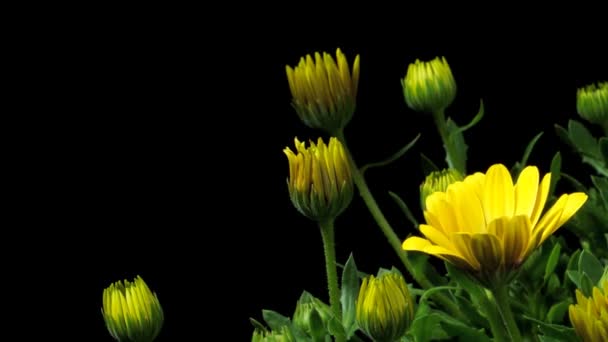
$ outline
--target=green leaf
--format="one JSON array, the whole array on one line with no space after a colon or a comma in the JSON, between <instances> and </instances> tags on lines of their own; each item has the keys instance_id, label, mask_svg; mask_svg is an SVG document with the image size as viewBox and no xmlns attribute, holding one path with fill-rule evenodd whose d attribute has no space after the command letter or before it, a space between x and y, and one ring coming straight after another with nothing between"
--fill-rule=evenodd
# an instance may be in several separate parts
<instances>
[{"instance_id":1,"label":"green leaf","mask_svg":"<svg viewBox=\"0 0 608 342\"><path fill-rule=\"evenodd\" d=\"M579 271L589 276L590 280L593 285L597 284L602 276L604 268L598 259L592 254L584 250L580 254L578 265Z\"/></svg>"},{"instance_id":2,"label":"green leaf","mask_svg":"<svg viewBox=\"0 0 608 342\"><path fill-rule=\"evenodd\" d=\"M580 289L582 287L581 284L581 280L582 274L578 271L571 270L568 270L567 269L566 274L570 280L574 283L576 287Z\"/></svg>"},{"instance_id":3,"label":"green leaf","mask_svg":"<svg viewBox=\"0 0 608 342\"><path fill-rule=\"evenodd\" d=\"M261 323L253 318L250 317L249 319L251 324L253 325L254 329L256 329L264 332L268 332L268 329Z\"/></svg>"},{"instance_id":4,"label":"green leaf","mask_svg":"<svg viewBox=\"0 0 608 342\"><path fill-rule=\"evenodd\" d=\"M343 316L343 320L342 324L346 331L347 338L350 338L356 329L355 319L356 315L356 308L355 304L359 290L359 280L357 274L357 267L353 255L351 253L346 263L342 274L341 295L340 301L341 300Z\"/></svg>"},{"instance_id":5,"label":"green leaf","mask_svg":"<svg viewBox=\"0 0 608 342\"><path fill-rule=\"evenodd\" d=\"M465 142L463 134L461 130L455 122L449 117L446 122L447 129L448 133L448 142L445 142L451 146L452 146L452 155L448 155L446 150L446 160L448 164L463 174L466 174L466 167L467 153L468 147Z\"/></svg>"},{"instance_id":6,"label":"green leaf","mask_svg":"<svg viewBox=\"0 0 608 342\"><path fill-rule=\"evenodd\" d=\"M411 222L415 229L417 229L419 224L418 223L414 216L407 205L397 194L390 191L389 190L389 194L391 197L396 203L402 211L408 220Z\"/></svg>"},{"instance_id":7,"label":"green leaf","mask_svg":"<svg viewBox=\"0 0 608 342\"><path fill-rule=\"evenodd\" d=\"M554 126L556 133L561 140L565 143L575 148L576 148L575 144L574 143L570 138L567 130L562 127L559 125L555 124Z\"/></svg>"},{"instance_id":8,"label":"green leaf","mask_svg":"<svg viewBox=\"0 0 608 342\"><path fill-rule=\"evenodd\" d=\"M366 170L370 168L377 167L385 166L393 162L405 154L409 149L413 147L421 135L419 133L413 140L394 154L388 158L380 162L372 163L366 165L361 168L361 174L364 174Z\"/></svg>"},{"instance_id":9,"label":"green leaf","mask_svg":"<svg viewBox=\"0 0 608 342\"><path fill-rule=\"evenodd\" d=\"M471 278L464 272L447 262L444 262L450 278L455 281L472 296L475 305L479 305L479 299L485 296L483 288L475 281Z\"/></svg>"},{"instance_id":10,"label":"green leaf","mask_svg":"<svg viewBox=\"0 0 608 342\"><path fill-rule=\"evenodd\" d=\"M580 257L582 250L578 249L570 256L570 258L567 266L567 270L578 270L578 261Z\"/></svg>"},{"instance_id":11,"label":"green leaf","mask_svg":"<svg viewBox=\"0 0 608 342\"><path fill-rule=\"evenodd\" d=\"M270 310L262 310L264 320L272 330L280 330L284 326L290 327L291 323L290 319L274 311Z\"/></svg>"},{"instance_id":12,"label":"green leaf","mask_svg":"<svg viewBox=\"0 0 608 342\"><path fill-rule=\"evenodd\" d=\"M426 175L430 174L432 172L441 170L431 161L431 160L422 153L420 155L423 174Z\"/></svg>"},{"instance_id":13,"label":"green leaf","mask_svg":"<svg viewBox=\"0 0 608 342\"><path fill-rule=\"evenodd\" d=\"M553 274L559 260L561 249L561 245L558 243L556 243L553 248L549 257L546 264L545 269L543 280L545 282L548 280L550 275Z\"/></svg>"},{"instance_id":14,"label":"green leaf","mask_svg":"<svg viewBox=\"0 0 608 342\"><path fill-rule=\"evenodd\" d=\"M542 334L546 337L555 339L558 341L570 342L573 341L579 341L573 328L561 325L547 323L528 316L524 315L524 318L533 322L538 326ZM546 340L549 341L554 341L552 340Z\"/></svg>"},{"instance_id":15,"label":"green leaf","mask_svg":"<svg viewBox=\"0 0 608 342\"><path fill-rule=\"evenodd\" d=\"M562 176L569 181L576 191L581 192L587 192L587 191L586 187L575 178L568 174L562 172L561 175Z\"/></svg>"},{"instance_id":16,"label":"green leaf","mask_svg":"<svg viewBox=\"0 0 608 342\"><path fill-rule=\"evenodd\" d=\"M325 337L328 335L325 326L321 317L318 311L313 308L309 317L310 334L314 342L321 342L325 341Z\"/></svg>"},{"instance_id":17,"label":"green leaf","mask_svg":"<svg viewBox=\"0 0 608 342\"><path fill-rule=\"evenodd\" d=\"M594 284L591 279L587 274L583 273L582 273L580 279L580 283L581 285L580 289L583 293L587 297L591 296Z\"/></svg>"},{"instance_id":18,"label":"green leaf","mask_svg":"<svg viewBox=\"0 0 608 342\"><path fill-rule=\"evenodd\" d=\"M572 303L570 299L567 299L552 305L547 314L547 322L550 323L558 323L563 321L565 316L565 314L568 310L570 304Z\"/></svg>"},{"instance_id":19,"label":"green leaf","mask_svg":"<svg viewBox=\"0 0 608 342\"><path fill-rule=\"evenodd\" d=\"M583 156L582 159L583 163L585 163L593 167L599 174L605 176L603 177L608 177L608 170L604 166L604 162L593 157Z\"/></svg>"},{"instance_id":20,"label":"green leaf","mask_svg":"<svg viewBox=\"0 0 608 342\"><path fill-rule=\"evenodd\" d=\"M570 139L579 150L581 152L596 159L600 158L599 154L599 150L596 139L595 139L584 125L574 120L569 120L568 125L568 131Z\"/></svg>"},{"instance_id":21,"label":"green leaf","mask_svg":"<svg viewBox=\"0 0 608 342\"><path fill-rule=\"evenodd\" d=\"M460 310L464 315L464 316L468 318L473 325L487 329L490 329L489 322L485 317L480 314L479 310L475 307L472 302L463 296L459 295L455 295L454 298Z\"/></svg>"},{"instance_id":22,"label":"green leaf","mask_svg":"<svg viewBox=\"0 0 608 342\"><path fill-rule=\"evenodd\" d=\"M327 328L329 332L332 336L341 338L342 339L346 339L346 333L343 326L339 320L334 316L333 316L329 319Z\"/></svg>"},{"instance_id":23,"label":"green leaf","mask_svg":"<svg viewBox=\"0 0 608 342\"><path fill-rule=\"evenodd\" d=\"M561 177L561 165L562 163L561 156L560 152L557 152L552 159L550 166L550 171L551 175L549 195L547 196L551 197L554 193L557 183Z\"/></svg>"},{"instance_id":24,"label":"green leaf","mask_svg":"<svg viewBox=\"0 0 608 342\"><path fill-rule=\"evenodd\" d=\"M599 193L604 203L608 203L608 179L606 178L599 177L595 176L591 176L592 181Z\"/></svg>"},{"instance_id":25,"label":"green leaf","mask_svg":"<svg viewBox=\"0 0 608 342\"><path fill-rule=\"evenodd\" d=\"M459 133L462 133L469 129L473 127L483 118L485 110L484 108L484 104L482 99L480 99L480 104L478 112L470 122L466 125L460 128L459 129Z\"/></svg>"},{"instance_id":26,"label":"green leaf","mask_svg":"<svg viewBox=\"0 0 608 342\"><path fill-rule=\"evenodd\" d=\"M554 273L553 273L549 276L547 284L547 293L551 295L556 295L561 288L560 283L559 277Z\"/></svg>"},{"instance_id":27,"label":"green leaf","mask_svg":"<svg viewBox=\"0 0 608 342\"><path fill-rule=\"evenodd\" d=\"M452 337L452 340L463 342L473 341L490 342L491 340L486 334L483 329L476 329L459 321L452 319L448 319L451 317L446 315L441 315L445 318L440 323L443 329L448 335Z\"/></svg>"},{"instance_id":28,"label":"green leaf","mask_svg":"<svg viewBox=\"0 0 608 342\"><path fill-rule=\"evenodd\" d=\"M429 281L437 286L445 285L448 283L447 279L439 274L431 262L428 261L430 257L428 254L418 253L406 253L406 257L410 262L415 273L418 274L424 274Z\"/></svg>"},{"instance_id":29,"label":"green leaf","mask_svg":"<svg viewBox=\"0 0 608 342\"><path fill-rule=\"evenodd\" d=\"M608 137L601 137L599 140L599 147L601 155L602 156L606 167L608 167Z\"/></svg>"},{"instance_id":30,"label":"green leaf","mask_svg":"<svg viewBox=\"0 0 608 342\"><path fill-rule=\"evenodd\" d=\"M446 335L439 323L441 320L441 316L436 313L431 313L426 302L419 306L412 324L409 329L408 334L411 334L414 338L416 342L426 342L431 341L443 335L444 336Z\"/></svg>"},{"instance_id":31,"label":"green leaf","mask_svg":"<svg viewBox=\"0 0 608 342\"><path fill-rule=\"evenodd\" d=\"M512 176L516 180L519 175L521 171L526 165L529 157L535 145L540 138L543 134L543 132L540 132L530 141L525 149L523 156L520 162L515 165L511 170Z\"/></svg>"}]
</instances>

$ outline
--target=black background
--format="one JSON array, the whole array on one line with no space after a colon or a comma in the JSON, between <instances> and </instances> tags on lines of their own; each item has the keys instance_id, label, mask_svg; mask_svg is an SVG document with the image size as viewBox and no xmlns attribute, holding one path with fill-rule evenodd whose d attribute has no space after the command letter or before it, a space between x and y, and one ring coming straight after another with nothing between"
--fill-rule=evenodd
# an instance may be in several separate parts
<instances>
[{"instance_id":1,"label":"black background","mask_svg":"<svg viewBox=\"0 0 608 342\"><path fill-rule=\"evenodd\" d=\"M293 138L314 139L325 134L305 127L292 109L284 65L296 65L300 57L316 51L334 52L340 46L350 63L358 53L362 58L357 110L345 133L359 165L385 158L421 133L421 139L411 151L391 166L367 172L369 186L401 238L414 231L387 195L389 190L400 194L420 218L417 187L423 178L419 155L422 151L443 166L444 153L430 117L410 110L404 103L400 80L413 60L446 56L458 85L458 96L446 113L462 125L474 116L482 98L487 112L482 122L465 134L469 149L468 171L483 171L498 161L510 166L520 159L526 145L540 130L545 132L528 161L547 173L554 152L563 151L566 169L586 175L577 158L556 137L552 125L576 118L575 89L607 77L605 53L600 31L591 21L579 26L564 18L541 24L536 15L446 20L428 12L410 12L394 19L387 16L351 17L294 17L292 12L246 16L246 9L226 20L209 10L194 19L186 10L166 12L157 9L153 15L139 11L123 18L111 16L65 28L53 47L61 67L48 66L51 73L70 85L59 101L70 115L60 115L52 143L40 148L52 156L44 166L42 203L50 203L48 216L61 227L39 234L39 251L44 251L42 271L49 272L48 283L70 283L52 305L72 306L80 333L61 328L58 337L109 340L100 312L102 290L114 281L141 275L160 298L167 320L159 341L184 340L248 340L253 330L247 318L261 319L261 309L272 309L291 316L298 296L305 289L326 301L324 263L319 229L290 206L286 186L288 167L282 148L293 145ZM368 272L400 264L359 198L355 196L351 207L336 221L337 258L343 263L352 251L361 270ZM211 339L210 332L224 336Z\"/></svg>"}]
</instances>

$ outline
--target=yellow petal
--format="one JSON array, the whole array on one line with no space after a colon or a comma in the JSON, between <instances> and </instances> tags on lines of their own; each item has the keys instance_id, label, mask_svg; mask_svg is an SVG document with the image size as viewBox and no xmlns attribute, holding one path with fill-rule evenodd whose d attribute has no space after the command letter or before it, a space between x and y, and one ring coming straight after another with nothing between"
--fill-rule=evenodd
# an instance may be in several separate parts
<instances>
[{"instance_id":1,"label":"yellow petal","mask_svg":"<svg viewBox=\"0 0 608 342\"><path fill-rule=\"evenodd\" d=\"M538 192L539 178L539 172L537 167L529 166L522 170L515 186L515 210L514 215L525 215L530 217L534 209Z\"/></svg>"},{"instance_id":2,"label":"yellow petal","mask_svg":"<svg viewBox=\"0 0 608 342\"><path fill-rule=\"evenodd\" d=\"M482 269L490 271L496 270L503 262L503 249L501 241L493 234L474 234L471 238L471 251L473 256L477 259L480 264Z\"/></svg>"},{"instance_id":3,"label":"yellow petal","mask_svg":"<svg viewBox=\"0 0 608 342\"><path fill-rule=\"evenodd\" d=\"M567 195L562 195L562 197L565 197L565 202L562 204L559 218L555 224L549 225L542 231L542 235L540 243L544 241L558 229L576 213L580 209L587 199L587 195L579 192Z\"/></svg>"},{"instance_id":4,"label":"yellow petal","mask_svg":"<svg viewBox=\"0 0 608 342\"><path fill-rule=\"evenodd\" d=\"M445 233L439 230L434 227L429 225L421 224L419 228L422 234L431 242L436 245L449 249L453 250L454 246L453 244L445 234Z\"/></svg>"},{"instance_id":5,"label":"yellow petal","mask_svg":"<svg viewBox=\"0 0 608 342\"><path fill-rule=\"evenodd\" d=\"M482 203L484 210L486 222L490 222L497 218L504 216L512 216L514 211L514 190L512 180L508 170L503 164L495 164L489 168L486 174L483 192Z\"/></svg>"},{"instance_id":6,"label":"yellow petal","mask_svg":"<svg viewBox=\"0 0 608 342\"><path fill-rule=\"evenodd\" d=\"M424 252L425 248L432 245L432 244L429 240L414 236L415 237L410 237L405 240L402 245L402 249L408 251L417 251Z\"/></svg>"},{"instance_id":7,"label":"yellow petal","mask_svg":"<svg viewBox=\"0 0 608 342\"><path fill-rule=\"evenodd\" d=\"M507 267L520 265L526 255L526 252L531 234L531 230L529 218L523 214L512 218L505 217L497 219L489 224L488 229L489 232L497 236L502 242L504 257L504 262Z\"/></svg>"},{"instance_id":8,"label":"yellow petal","mask_svg":"<svg viewBox=\"0 0 608 342\"><path fill-rule=\"evenodd\" d=\"M463 182L458 182L451 184L447 191L447 200L453 208L455 218L457 223L458 231L465 231L473 233L479 233L486 232L486 225L482 206L473 188Z\"/></svg>"},{"instance_id":9,"label":"yellow petal","mask_svg":"<svg viewBox=\"0 0 608 342\"><path fill-rule=\"evenodd\" d=\"M456 217L456 213L453 208L448 202L444 193L440 192L436 192L428 196L427 198L433 198L426 204L430 205L427 210L439 223L439 225L435 227L443 231L447 234L451 232L457 232L461 230L461 228L458 224Z\"/></svg>"},{"instance_id":10,"label":"yellow petal","mask_svg":"<svg viewBox=\"0 0 608 342\"><path fill-rule=\"evenodd\" d=\"M478 260L474 257L471 251L471 233L453 233L451 236L456 252L462 256L472 268L476 270L480 270L480 264Z\"/></svg>"},{"instance_id":11,"label":"yellow petal","mask_svg":"<svg viewBox=\"0 0 608 342\"><path fill-rule=\"evenodd\" d=\"M538 193L536 197L536 202L530 218L531 223L533 228L537 224L545 206L549 191L551 176L550 172L543 177L538 189Z\"/></svg>"}]
</instances>

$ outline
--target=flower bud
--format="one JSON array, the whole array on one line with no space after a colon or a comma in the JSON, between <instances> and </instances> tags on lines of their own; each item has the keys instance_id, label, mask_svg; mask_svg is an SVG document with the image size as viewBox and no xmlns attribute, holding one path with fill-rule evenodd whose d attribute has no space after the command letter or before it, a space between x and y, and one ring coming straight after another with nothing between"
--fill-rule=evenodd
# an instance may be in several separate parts
<instances>
[{"instance_id":1,"label":"flower bud","mask_svg":"<svg viewBox=\"0 0 608 342\"><path fill-rule=\"evenodd\" d=\"M453 101L455 97L457 87L450 68L445 58L436 57L433 61L425 62L418 60L409 65L406 75L402 81L402 85L406 102L408 106L414 110L422 112L433 112L442 110L448 107Z\"/></svg>"},{"instance_id":2,"label":"flower bud","mask_svg":"<svg viewBox=\"0 0 608 342\"><path fill-rule=\"evenodd\" d=\"M445 170L431 172L420 186L420 195L421 207L423 211L426 209L426 198L431 194L435 192L445 192L448 186L453 183L457 181L463 181L463 176L457 170L453 169L443 169Z\"/></svg>"},{"instance_id":3,"label":"flower bud","mask_svg":"<svg viewBox=\"0 0 608 342\"><path fill-rule=\"evenodd\" d=\"M577 111L581 117L592 123L608 128L608 82L601 82L596 85L592 84L577 90Z\"/></svg>"}]
</instances>

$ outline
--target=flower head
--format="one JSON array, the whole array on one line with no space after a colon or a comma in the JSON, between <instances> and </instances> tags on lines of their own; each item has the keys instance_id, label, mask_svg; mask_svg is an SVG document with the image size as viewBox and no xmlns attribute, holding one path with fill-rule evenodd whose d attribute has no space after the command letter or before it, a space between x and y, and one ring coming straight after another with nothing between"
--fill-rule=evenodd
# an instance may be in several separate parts
<instances>
[{"instance_id":1,"label":"flower head","mask_svg":"<svg viewBox=\"0 0 608 342\"><path fill-rule=\"evenodd\" d=\"M102 313L108 330L112 337L119 341L150 342L156 338L162 327L164 319L164 315L156 294L152 293L142 278L138 276L132 283L126 280L114 283L104 290L103 295L103 304Z\"/></svg>"},{"instance_id":2,"label":"flower head","mask_svg":"<svg viewBox=\"0 0 608 342\"><path fill-rule=\"evenodd\" d=\"M355 110L359 73L359 58L357 54L351 71L344 54L337 48L336 61L329 53L315 53L314 58L310 55L301 58L299 64L294 68L286 65L286 71L292 96L292 104L301 120L309 127L322 129L332 134L341 129L350 121Z\"/></svg>"},{"instance_id":3,"label":"flower head","mask_svg":"<svg viewBox=\"0 0 608 342\"><path fill-rule=\"evenodd\" d=\"M307 149L304 143L295 138L296 151L294 152L287 147L283 150L287 156L289 164L289 172L288 187L292 203L302 214L314 220L320 221L337 217L350 204L353 193L353 187L349 162L343 147L339 140L331 137L327 146L320 137L315 145L312 141Z\"/></svg>"},{"instance_id":4,"label":"flower head","mask_svg":"<svg viewBox=\"0 0 608 342\"><path fill-rule=\"evenodd\" d=\"M262 331L255 328L251 341L254 342L295 342L293 335L287 327L288 326L283 326L280 330L274 331Z\"/></svg>"},{"instance_id":5,"label":"flower head","mask_svg":"<svg viewBox=\"0 0 608 342\"><path fill-rule=\"evenodd\" d=\"M359 325L365 333L376 341L398 341L406 332L408 327L414 316L414 304L406 284L403 278L400 274L393 272L387 272L375 278L373 275L364 279L361 285L356 306L356 318Z\"/></svg>"},{"instance_id":6,"label":"flower head","mask_svg":"<svg viewBox=\"0 0 608 342\"><path fill-rule=\"evenodd\" d=\"M580 116L592 123L600 125L604 127L608 127L608 82L601 82L596 85L592 84L577 90L577 110Z\"/></svg>"},{"instance_id":7,"label":"flower head","mask_svg":"<svg viewBox=\"0 0 608 342\"><path fill-rule=\"evenodd\" d=\"M438 191L441 192L445 192L448 186L453 183L457 181L462 181L463 177L456 169L443 169L445 170L431 172L420 186L420 192L421 206L424 211L426 207L426 198L431 194Z\"/></svg>"},{"instance_id":8,"label":"flower head","mask_svg":"<svg viewBox=\"0 0 608 342\"><path fill-rule=\"evenodd\" d=\"M409 107L417 111L426 112L432 112L445 109L452 103L455 97L457 87L450 68L445 58L438 57L428 62L424 62L417 60L413 63L409 65L406 75L402 81L402 85L406 102Z\"/></svg>"},{"instance_id":9,"label":"flower head","mask_svg":"<svg viewBox=\"0 0 608 342\"><path fill-rule=\"evenodd\" d=\"M500 163L490 167L485 174L477 173L466 177L463 181L452 183L445 192L436 192L428 196L424 213L426 224L420 224L420 231L426 238L411 237L404 241L403 249L410 251L419 251L436 256L471 272L482 280L489 276L495 277L503 271L511 271L516 269L536 247L541 244L576 213L587 200L587 195L581 192L561 195L551 208L542 214L549 192L550 174L546 174L539 184L539 172L536 167L528 166L521 173L515 185L506 167Z\"/></svg>"},{"instance_id":10,"label":"flower head","mask_svg":"<svg viewBox=\"0 0 608 342\"><path fill-rule=\"evenodd\" d=\"M569 306L569 314L570 320L576 332L584 342L593 342L608 341L608 281L603 281L602 289L594 287L590 298L585 297L577 288L576 293L577 303Z\"/></svg>"}]
</instances>

